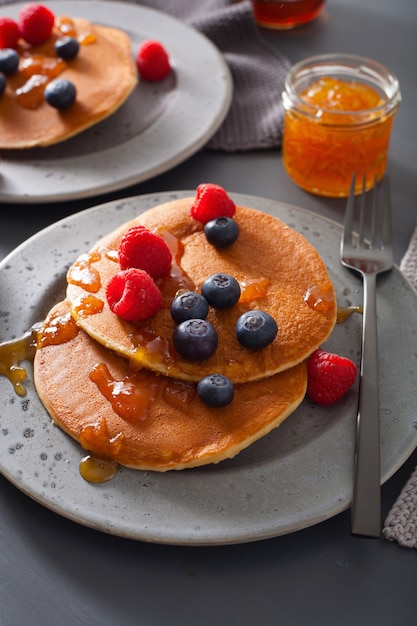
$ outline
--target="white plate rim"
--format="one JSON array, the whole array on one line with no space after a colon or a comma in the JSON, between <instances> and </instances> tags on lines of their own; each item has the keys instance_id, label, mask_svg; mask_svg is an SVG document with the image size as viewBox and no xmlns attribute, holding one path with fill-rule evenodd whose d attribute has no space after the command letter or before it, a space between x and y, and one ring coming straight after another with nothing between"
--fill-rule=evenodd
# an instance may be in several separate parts
<instances>
[{"instance_id":1,"label":"white plate rim","mask_svg":"<svg viewBox=\"0 0 417 626\"><path fill-rule=\"evenodd\" d=\"M22 491L51 510L78 523L115 535L151 542L182 545L218 545L254 541L297 531L329 518L350 506L356 391L352 391L335 409L302 407L314 420L314 412L330 417L317 435L275 457L270 448L278 444L282 428L288 423L288 432L301 416L297 412L269 437L256 443L233 460L205 468L163 474L122 470L114 481L98 486L85 483L78 474L78 464L83 455L78 445L51 424L34 391L29 366L28 397L18 401L7 379L0 377L0 389L5 402L0 417L0 471ZM22 244L0 263L0 302L4 302L4 294L17 280L32 287L24 296L25 308L21 296L11 301L6 316L3 304L0 317L1 341L24 332L42 309L44 313L59 296L68 263L106 231L152 206L177 197L192 196L193 190L144 195L110 202L67 217L41 231ZM417 446L417 399L413 398L414 361L417 350L417 329L410 328L401 373L394 364L391 342L398 344L404 319L390 329L391 338L380 335L380 364L383 387L381 404L382 482L386 481L405 461ZM316 244L338 286L344 285L343 303L361 300L361 281L337 263L341 225L316 214L281 202L239 194L231 194L237 203L273 213ZM417 311L417 293L396 266L381 282L379 288L381 321L384 326L391 322L393 313L408 315ZM352 358L358 359L360 336L360 318L349 326L342 325L335 346L345 346L347 331ZM38 276L32 265L35 261L45 265ZM280 482L285 476L287 480L284 488Z\"/></svg>"},{"instance_id":2,"label":"white plate rim","mask_svg":"<svg viewBox=\"0 0 417 626\"><path fill-rule=\"evenodd\" d=\"M230 71L220 51L207 37L175 17L151 8L129 3L106 0L51 0L47 6L56 13L80 17L126 30L132 38L132 56L137 51L138 41L148 38L157 39L164 43L173 60L176 84L173 97L156 122L144 129L140 134L112 147L107 147L101 151L65 158L65 142L52 148L59 151L60 159L48 158L48 148L45 148L45 158L31 155L30 151L3 151L0 172L0 202L15 203L46 203L87 198L119 190L147 180L171 169L193 155L208 142L223 122L229 110L233 92L233 83ZM1 14L15 17L25 2L6 4L0 8ZM32 155L41 153L39 148Z\"/></svg>"}]
</instances>

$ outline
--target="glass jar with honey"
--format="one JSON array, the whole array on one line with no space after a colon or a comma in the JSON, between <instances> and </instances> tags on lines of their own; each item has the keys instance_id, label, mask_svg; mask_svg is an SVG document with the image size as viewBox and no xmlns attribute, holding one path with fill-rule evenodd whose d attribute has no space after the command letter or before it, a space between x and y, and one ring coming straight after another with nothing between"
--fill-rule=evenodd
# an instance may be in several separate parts
<instances>
[{"instance_id":1,"label":"glass jar with honey","mask_svg":"<svg viewBox=\"0 0 417 626\"><path fill-rule=\"evenodd\" d=\"M262 27L274 29L291 29L308 23L316 18L321 12L325 4L325 0L252 0L253 11L256 22Z\"/></svg>"},{"instance_id":2,"label":"glass jar with honey","mask_svg":"<svg viewBox=\"0 0 417 626\"><path fill-rule=\"evenodd\" d=\"M366 186L369 190L376 180L380 180L385 172L392 124L400 103L401 97L398 80L389 70L379 63L356 55L328 54L309 58L294 65L286 77L283 101L285 112L283 140L283 160L284 168L295 183L305 190L321 196L342 197L348 196L353 173L356 173L357 186L356 193L361 192L363 175L366 175Z\"/></svg>"}]
</instances>

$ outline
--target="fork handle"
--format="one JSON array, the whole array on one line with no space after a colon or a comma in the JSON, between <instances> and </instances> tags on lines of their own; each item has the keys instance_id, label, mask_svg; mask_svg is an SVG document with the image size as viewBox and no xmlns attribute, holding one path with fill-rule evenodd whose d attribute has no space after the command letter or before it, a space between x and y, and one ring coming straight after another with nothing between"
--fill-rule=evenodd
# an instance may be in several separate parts
<instances>
[{"instance_id":1,"label":"fork handle","mask_svg":"<svg viewBox=\"0 0 417 626\"><path fill-rule=\"evenodd\" d=\"M359 401L357 420L354 483L351 525L353 534L374 537L379 537L381 533L381 494L380 471L380 440L378 384L377 349L376 285L376 274L364 274L363 278L364 296L364 308L362 336L362 352L360 372Z\"/></svg>"}]
</instances>

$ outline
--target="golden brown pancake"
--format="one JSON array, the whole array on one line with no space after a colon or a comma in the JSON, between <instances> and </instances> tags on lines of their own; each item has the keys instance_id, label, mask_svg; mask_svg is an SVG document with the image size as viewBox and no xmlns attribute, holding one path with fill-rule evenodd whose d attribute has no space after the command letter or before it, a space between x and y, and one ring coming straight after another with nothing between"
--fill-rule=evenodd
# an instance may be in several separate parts
<instances>
[{"instance_id":1,"label":"golden brown pancake","mask_svg":"<svg viewBox=\"0 0 417 626\"><path fill-rule=\"evenodd\" d=\"M169 202L147 211L98 242L88 255L81 256L69 270L67 295L73 315L79 325L94 339L124 356L138 367L143 366L174 378L197 381L213 372L224 374L234 382L248 382L278 373L296 365L305 359L330 336L336 320L336 299L332 284L320 255L304 237L273 216L238 205L235 216L240 229L239 239L232 245L220 250L207 243L201 224L190 217L189 212L193 197ZM171 246L176 259L169 279L158 282L164 297L164 306L155 316L139 323L126 322L111 312L106 302L105 289L109 279L120 269L116 252L121 237L133 224L142 224L162 235ZM210 310L208 318L217 329L219 340L215 354L203 362L189 362L174 351L172 340L174 327L169 308L173 297L179 286L199 290L204 279L218 272L228 273L238 280L242 289L241 301L231 309ZM235 336L235 325L239 315L252 308L261 309L271 314L278 324L278 334L273 343L261 350L251 351L241 346Z\"/></svg>"},{"instance_id":2,"label":"golden brown pancake","mask_svg":"<svg viewBox=\"0 0 417 626\"><path fill-rule=\"evenodd\" d=\"M18 103L15 92L27 81L22 74L22 66L26 52L22 46L19 50L21 54L19 69L15 74L7 77L7 87L0 99L0 149L19 149L51 145L65 140L77 134L107 117L117 110L134 89L138 81L136 66L132 58L130 38L125 33L117 29L95 25L81 18L72 18L78 37L88 36L85 44L81 43L79 53L75 59L65 62L66 68L59 74L59 78L65 78L75 85L77 92L75 104L62 112L45 103L42 92L36 104L33 91L28 104L33 104L34 108L28 108ZM54 49L54 42L60 34L55 27L52 35L45 43L27 48L31 56L38 55L54 64L57 58Z\"/></svg>"},{"instance_id":3,"label":"golden brown pancake","mask_svg":"<svg viewBox=\"0 0 417 626\"><path fill-rule=\"evenodd\" d=\"M144 370L133 370L125 359L97 343L76 326L70 314L68 304L63 302L52 309L45 322L34 361L34 373L37 392L54 422L89 451L100 457L109 458L127 467L145 470L163 471L200 466L230 458L275 428L291 414L302 401L306 391L307 371L305 363L262 381L236 386L234 400L224 408L210 408L199 399L195 384L176 380Z\"/></svg>"}]
</instances>

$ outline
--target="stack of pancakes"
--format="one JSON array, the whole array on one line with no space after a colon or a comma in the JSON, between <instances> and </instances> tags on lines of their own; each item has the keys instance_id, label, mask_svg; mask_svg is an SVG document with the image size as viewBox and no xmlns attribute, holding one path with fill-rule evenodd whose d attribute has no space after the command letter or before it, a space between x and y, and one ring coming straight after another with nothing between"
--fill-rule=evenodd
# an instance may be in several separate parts
<instances>
[{"instance_id":1,"label":"stack of pancakes","mask_svg":"<svg viewBox=\"0 0 417 626\"><path fill-rule=\"evenodd\" d=\"M112 114L123 104L136 86L138 81L136 66L132 56L130 39L127 34L118 29L93 24L82 18L66 18L75 37L81 41L79 53L74 59L56 64L57 58L54 48L55 42L63 34L56 25L46 42L32 47L21 42L19 49L20 59L18 71L7 77L7 87L0 99L0 149L23 149L41 146L49 146L65 140L81 132ZM19 89L26 89L28 72L36 72L41 75L54 72L56 67L65 67L58 76L73 83L77 93L75 103L66 110L56 110L43 100L29 95L29 106L22 106L19 102L17 95ZM24 68L31 65L35 60L33 67L39 70Z\"/></svg>"},{"instance_id":2,"label":"stack of pancakes","mask_svg":"<svg viewBox=\"0 0 417 626\"><path fill-rule=\"evenodd\" d=\"M303 400L307 384L306 358L331 334L336 320L336 298L327 270L318 253L304 237L271 215L241 206L236 207L235 219L240 229L238 240L228 248L218 249L207 242L202 225L189 215L193 197L166 203L145 212L98 241L92 250L79 257L69 269L66 299L51 311L40 334L35 361L35 383L40 397L55 423L93 454L135 469L162 471L200 466L232 457L277 426L293 412ZM125 321L110 311L104 294L108 281L120 268L117 251L121 237L133 226L141 224L162 236L170 247L173 258L170 276L157 281L163 296L163 307L154 317L136 323ZM216 328L219 340L216 353L204 361L190 362L175 352L172 340L175 324L170 315L170 305L177 291L184 288L199 291L205 279L218 272L230 274L239 281L242 293L239 303L228 309L210 309L208 319ZM235 334L236 319L248 309L263 309L277 321L278 335L270 345L260 350L249 350L240 345ZM195 389L199 380L212 372L227 375L235 383L235 397L227 407L215 408L204 405Z\"/></svg>"}]
</instances>

